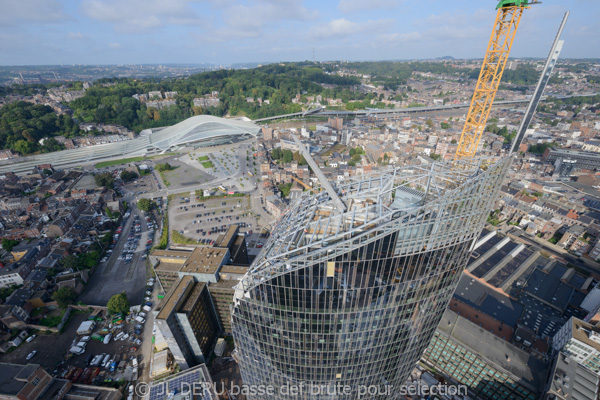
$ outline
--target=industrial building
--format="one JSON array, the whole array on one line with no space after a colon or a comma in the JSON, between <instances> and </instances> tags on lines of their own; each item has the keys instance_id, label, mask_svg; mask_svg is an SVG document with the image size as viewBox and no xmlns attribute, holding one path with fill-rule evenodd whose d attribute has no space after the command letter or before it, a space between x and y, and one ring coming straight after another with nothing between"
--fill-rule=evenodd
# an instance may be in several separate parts
<instances>
[{"instance_id":1,"label":"industrial building","mask_svg":"<svg viewBox=\"0 0 600 400\"><path fill-rule=\"evenodd\" d=\"M436 332L423 357L425 364L433 368L439 373L467 386L470 394L482 399L511 399L534 400L539 398L540 390L544 386L548 367L544 362L471 321L451 310L447 310L444 315Z\"/></svg>"},{"instance_id":2,"label":"industrial building","mask_svg":"<svg viewBox=\"0 0 600 400\"><path fill-rule=\"evenodd\" d=\"M593 275L543 256L543 248L523 242L518 237L484 229L473 247L471 257L432 340L421 361L443 378L458 382L467 386L470 396L488 400L506 400L510 399L529 400L540 398L545 392L555 353L561 349L554 342L571 318L584 318L589 314L593 314L598 301L596 288L598 284Z\"/></svg>"},{"instance_id":3,"label":"industrial building","mask_svg":"<svg viewBox=\"0 0 600 400\"><path fill-rule=\"evenodd\" d=\"M561 176L569 176L573 170L580 169L587 169L595 171L600 169L600 154L595 152L579 151L572 150L547 148L542 157L543 160L554 165L556 172Z\"/></svg>"}]
</instances>

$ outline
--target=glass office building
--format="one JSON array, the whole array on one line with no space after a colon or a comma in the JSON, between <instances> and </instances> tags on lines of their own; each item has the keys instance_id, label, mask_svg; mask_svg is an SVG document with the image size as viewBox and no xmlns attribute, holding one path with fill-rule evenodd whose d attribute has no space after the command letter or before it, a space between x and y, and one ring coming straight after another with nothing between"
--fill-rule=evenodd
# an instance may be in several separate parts
<instances>
[{"instance_id":1,"label":"glass office building","mask_svg":"<svg viewBox=\"0 0 600 400\"><path fill-rule=\"evenodd\" d=\"M456 286L473 244L485 223L510 160L505 158L495 161L478 159L451 165L442 163L393 169L387 172L356 177L337 186L337 199L328 192L303 195L278 222L264 248L236 289L232 319L232 328L236 343L236 357L239 363L244 384L266 391L249 399L393 399L428 345Z\"/></svg>"}]
</instances>

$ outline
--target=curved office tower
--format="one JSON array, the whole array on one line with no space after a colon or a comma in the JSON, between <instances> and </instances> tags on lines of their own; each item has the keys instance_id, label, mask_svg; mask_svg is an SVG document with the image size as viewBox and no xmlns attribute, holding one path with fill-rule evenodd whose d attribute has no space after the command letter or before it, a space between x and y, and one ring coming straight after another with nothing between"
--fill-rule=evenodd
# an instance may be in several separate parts
<instances>
[{"instance_id":1,"label":"curved office tower","mask_svg":"<svg viewBox=\"0 0 600 400\"><path fill-rule=\"evenodd\" d=\"M314 195L304 194L278 222L268 242L236 289L232 319L237 358L246 390L275 390L274 394L262 393L249 399L393 399L428 345L466 264L473 243L483 227L510 161L508 157L495 162L465 161L460 166L437 163L427 167L408 167L351 179L331 190Z\"/></svg>"}]
</instances>

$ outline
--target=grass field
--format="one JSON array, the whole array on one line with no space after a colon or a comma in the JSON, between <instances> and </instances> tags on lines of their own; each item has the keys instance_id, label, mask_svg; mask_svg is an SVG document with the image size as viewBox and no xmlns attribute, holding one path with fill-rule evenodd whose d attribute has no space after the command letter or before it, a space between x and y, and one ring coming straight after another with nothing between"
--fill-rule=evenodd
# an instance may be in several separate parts
<instances>
[{"instance_id":1,"label":"grass field","mask_svg":"<svg viewBox=\"0 0 600 400\"><path fill-rule=\"evenodd\" d=\"M207 156L202 156L198 158L198 161L201 162L209 160L209 157Z\"/></svg>"},{"instance_id":2,"label":"grass field","mask_svg":"<svg viewBox=\"0 0 600 400\"><path fill-rule=\"evenodd\" d=\"M124 164L134 162L143 161L145 157L134 157L130 158L121 159L106 161L97 163L95 166L97 168L103 168L111 166Z\"/></svg>"},{"instance_id":3,"label":"grass field","mask_svg":"<svg viewBox=\"0 0 600 400\"><path fill-rule=\"evenodd\" d=\"M201 162L202 166L205 168L213 168L214 166L212 162L210 161L203 161L205 162Z\"/></svg>"},{"instance_id":4,"label":"grass field","mask_svg":"<svg viewBox=\"0 0 600 400\"><path fill-rule=\"evenodd\" d=\"M174 243L185 244L197 244L197 241L186 237L177 231L176 230L172 230L172 234L171 238Z\"/></svg>"},{"instance_id":5,"label":"grass field","mask_svg":"<svg viewBox=\"0 0 600 400\"><path fill-rule=\"evenodd\" d=\"M151 159L162 158L170 156L179 154L180 153L170 152L172 153L167 153L155 155L154 156L146 157L147 158Z\"/></svg>"},{"instance_id":6,"label":"grass field","mask_svg":"<svg viewBox=\"0 0 600 400\"><path fill-rule=\"evenodd\" d=\"M167 178L165 174L165 171L159 171L159 173L164 184L168 187L170 186L170 183Z\"/></svg>"},{"instance_id":7,"label":"grass field","mask_svg":"<svg viewBox=\"0 0 600 400\"><path fill-rule=\"evenodd\" d=\"M339 143L322 153L321 154L322 157L328 157L335 152L340 152L342 151L347 147L342 144Z\"/></svg>"}]
</instances>

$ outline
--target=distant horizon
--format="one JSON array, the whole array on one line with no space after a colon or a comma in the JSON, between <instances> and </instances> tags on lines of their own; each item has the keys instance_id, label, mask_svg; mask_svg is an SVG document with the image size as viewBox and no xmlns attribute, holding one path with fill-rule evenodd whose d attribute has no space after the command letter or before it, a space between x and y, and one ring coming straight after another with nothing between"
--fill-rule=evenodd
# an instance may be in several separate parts
<instances>
[{"instance_id":1,"label":"distant horizon","mask_svg":"<svg viewBox=\"0 0 600 400\"><path fill-rule=\"evenodd\" d=\"M216 67L220 66L253 65L255 67L273 64L291 64L308 62L313 63L334 63L338 62L343 63L394 62L434 61L448 61L452 60L461 61L471 61L482 60L484 57L462 58L457 58L450 56L443 56L443 57L429 58L391 59L375 59L353 60L317 60L273 61L251 62L237 62L216 64L214 63L194 63L190 62L164 63L159 62L139 63L118 63L100 64L94 63L86 64L82 63L42 64L10 64L0 65L0 68L23 67L74 67L78 66L82 67L97 66L123 67L128 66L161 66L184 67ZM600 57L594 58L589 57L587 58L560 58L558 63L567 61L588 62L600 62ZM509 57L509 60L520 60L543 61L546 57ZM445 57L453 57L449 59Z\"/></svg>"}]
</instances>

